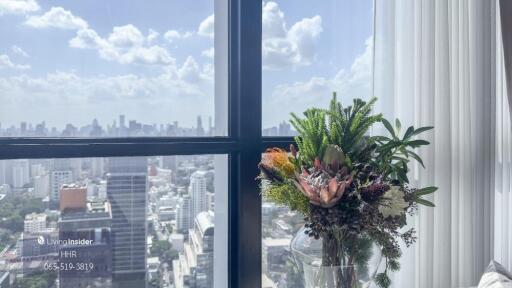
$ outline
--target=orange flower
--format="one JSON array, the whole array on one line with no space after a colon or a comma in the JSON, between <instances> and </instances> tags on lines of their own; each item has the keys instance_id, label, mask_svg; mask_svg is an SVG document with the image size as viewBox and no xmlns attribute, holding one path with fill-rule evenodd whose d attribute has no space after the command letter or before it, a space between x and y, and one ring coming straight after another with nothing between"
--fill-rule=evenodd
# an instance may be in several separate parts
<instances>
[{"instance_id":1,"label":"orange flower","mask_svg":"<svg viewBox=\"0 0 512 288\"><path fill-rule=\"evenodd\" d=\"M262 157L261 163L269 167L277 169L283 172L287 176L293 176L295 171L295 166L290 162L287 150L276 148L270 148L265 151Z\"/></svg>"}]
</instances>

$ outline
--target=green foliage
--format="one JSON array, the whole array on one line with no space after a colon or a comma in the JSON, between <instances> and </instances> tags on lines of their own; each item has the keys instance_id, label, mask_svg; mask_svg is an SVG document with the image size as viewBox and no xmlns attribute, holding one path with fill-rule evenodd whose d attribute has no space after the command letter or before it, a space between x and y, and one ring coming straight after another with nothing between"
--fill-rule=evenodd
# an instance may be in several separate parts
<instances>
[{"instance_id":1,"label":"green foliage","mask_svg":"<svg viewBox=\"0 0 512 288\"><path fill-rule=\"evenodd\" d=\"M378 168L378 172L386 178L396 179L404 183L409 183L409 180L407 176L408 166L407 166L411 159L415 160L424 167L424 164L422 160L414 151L415 148L429 144L429 141L413 139L414 136L433 128L434 127L424 127L416 129L412 126L408 127L402 138L399 137L401 126L401 122L397 119L395 122L395 127L388 121L382 117L381 121L390 134L390 137L380 136L372 137L374 141L378 144L375 150L376 154L373 164Z\"/></svg>"},{"instance_id":2,"label":"green foliage","mask_svg":"<svg viewBox=\"0 0 512 288\"><path fill-rule=\"evenodd\" d=\"M430 207L435 207L435 205L431 202L425 199L421 198L421 197L426 195L431 194L438 190L438 188L433 186L429 187L427 187L420 189L419 189L413 192L414 201L419 204Z\"/></svg>"},{"instance_id":3,"label":"green foliage","mask_svg":"<svg viewBox=\"0 0 512 288\"><path fill-rule=\"evenodd\" d=\"M151 250L150 248L151 255L155 257L158 256L160 261L168 263L170 265L172 265L172 260L176 259L178 256L178 252L174 249L173 249L171 244L167 241L155 241L152 245Z\"/></svg>"},{"instance_id":4,"label":"green foliage","mask_svg":"<svg viewBox=\"0 0 512 288\"><path fill-rule=\"evenodd\" d=\"M330 104L329 110L327 111L329 132L328 136L330 144L338 145L344 151L349 154L355 154L361 146L361 143L365 135L371 126L375 123L381 121L382 117L382 114L371 115L373 106L377 99L373 97L368 103L362 100L357 98L353 100L353 106L343 107L341 103L337 101L336 94L334 94Z\"/></svg>"},{"instance_id":5,"label":"green foliage","mask_svg":"<svg viewBox=\"0 0 512 288\"><path fill-rule=\"evenodd\" d=\"M328 132L326 124L326 112L321 109L313 108L305 111L304 114L305 118L303 120L293 113L292 112L290 122L298 132L299 136L295 137L296 142L300 151L299 158L301 164L311 165L316 158L321 158L329 142L328 136Z\"/></svg>"},{"instance_id":6,"label":"green foliage","mask_svg":"<svg viewBox=\"0 0 512 288\"><path fill-rule=\"evenodd\" d=\"M376 97L367 102L360 99L354 99L352 105L344 107L336 98L334 93L328 109L312 108L304 112L304 117L300 118L293 113L291 123L298 132L296 139L299 153L295 160L296 151L292 149L294 157L290 158L297 172L306 167L314 178L317 172L327 172L331 177L343 168L351 174L352 185L342 199L333 207L319 207L310 204L308 198L299 191L293 179L288 179L269 169L260 169L268 177L261 177L267 181L263 194L266 199L280 205L284 205L305 215L310 229L310 236L322 237L324 244L322 259L324 263L333 263L333 259L342 263L364 267L371 257L373 243L379 246L386 261L385 271L376 275L376 284L382 288L388 288L392 284L387 272L399 270L401 251L398 240L402 240L408 245L415 240L411 232L401 234L397 231L406 224L406 216L383 219L376 209L380 205L368 207L371 203L362 200L360 192L362 186L378 182L388 185L398 185L405 189L405 184L410 182L407 176L410 162L415 161L424 167L423 161L415 149L427 145L428 141L417 139L418 135L434 128L430 127L415 128L411 126L402 131L402 123L397 119L392 124L381 115L372 113ZM432 207L435 205L422 197L436 191L437 187L427 187L419 190L409 189L406 201ZM376 122L381 122L390 135L384 136L369 136L368 131ZM340 229L335 229L340 227L355 232L358 236L352 239ZM324 245L333 239L338 240L338 245Z\"/></svg>"},{"instance_id":7,"label":"green foliage","mask_svg":"<svg viewBox=\"0 0 512 288\"><path fill-rule=\"evenodd\" d=\"M279 205L283 205L289 207L293 211L298 211L304 215L308 215L309 209L309 199L301 192L297 188L293 183L292 180L287 180L280 184L274 184L268 183L269 187L265 187L263 190L263 195L266 200L273 202Z\"/></svg>"},{"instance_id":8,"label":"green foliage","mask_svg":"<svg viewBox=\"0 0 512 288\"><path fill-rule=\"evenodd\" d=\"M382 288L386 288L390 287L391 283L391 280L387 274L388 273L378 273L375 278L375 281L378 286Z\"/></svg>"},{"instance_id":9,"label":"green foliage","mask_svg":"<svg viewBox=\"0 0 512 288\"><path fill-rule=\"evenodd\" d=\"M12 288L45 288L54 286L57 276L58 275L54 272L45 271L47 272L37 272L27 275L22 278L17 278L14 282Z\"/></svg>"},{"instance_id":10,"label":"green foliage","mask_svg":"<svg viewBox=\"0 0 512 288\"><path fill-rule=\"evenodd\" d=\"M360 267L363 267L367 265L373 254L372 248L373 240L369 237L363 234L357 237L342 237L341 245L342 245L343 254L347 256L352 256L352 263Z\"/></svg>"},{"instance_id":11,"label":"green foliage","mask_svg":"<svg viewBox=\"0 0 512 288\"><path fill-rule=\"evenodd\" d=\"M41 199L26 197L23 195L9 195L0 202L0 219L4 219L0 223L0 228L4 228L14 233L23 231L23 222L26 215L33 212L40 213L44 211L44 206Z\"/></svg>"}]
</instances>

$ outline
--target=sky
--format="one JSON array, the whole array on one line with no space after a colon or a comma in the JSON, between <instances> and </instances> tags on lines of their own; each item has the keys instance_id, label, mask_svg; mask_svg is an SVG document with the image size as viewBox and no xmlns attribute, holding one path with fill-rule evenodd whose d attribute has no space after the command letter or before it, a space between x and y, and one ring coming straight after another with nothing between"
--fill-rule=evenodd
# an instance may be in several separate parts
<instances>
[{"instance_id":1,"label":"sky","mask_svg":"<svg viewBox=\"0 0 512 288\"><path fill-rule=\"evenodd\" d=\"M80 127L97 119L103 125L109 124L121 114L144 123L169 123L177 120L181 126L190 127L195 125L196 116L214 117L214 52L213 48L214 2L205 0L184 1L166 0L140 1L103 0L73 1L0 0L0 122L4 128L25 121L32 123L46 122L48 127L63 128L68 122ZM343 98L368 97L370 92L372 16L372 0L336 0L316 1L279 0L263 2L263 127L269 127L289 118L289 112L300 112L313 105L325 105L335 89Z\"/></svg>"}]
</instances>

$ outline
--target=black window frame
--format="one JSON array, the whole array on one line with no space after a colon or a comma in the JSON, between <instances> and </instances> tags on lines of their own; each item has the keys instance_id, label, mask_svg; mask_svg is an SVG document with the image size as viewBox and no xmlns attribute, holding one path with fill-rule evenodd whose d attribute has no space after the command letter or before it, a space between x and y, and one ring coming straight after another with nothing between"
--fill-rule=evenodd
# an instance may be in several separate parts
<instances>
[{"instance_id":1,"label":"black window frame","mask_svg":"<svg viewBox=\"0 0 512 288\"><path fill-rule=\"evenodd\" d=\"M228 0L228 137L140 137L118 138L56 138L0 137L0 160L17 159L142 156L220 154L228 155L228 260L228 283L230 288L241 287L261 288L261 198L257 178L258 172L257 165L264 150L269 147L286 147L293 142L292 137L262 137L262 54L262 0Z\"/></svg>"}]
</instances>

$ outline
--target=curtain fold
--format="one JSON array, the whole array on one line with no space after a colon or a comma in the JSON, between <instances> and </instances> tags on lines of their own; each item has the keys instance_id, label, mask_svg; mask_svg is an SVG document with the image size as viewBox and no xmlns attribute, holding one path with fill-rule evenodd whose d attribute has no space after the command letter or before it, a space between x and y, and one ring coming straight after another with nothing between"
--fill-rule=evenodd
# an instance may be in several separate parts
<instances>
[{"instance_id":1,"label":"curtain fold","mask_svg":"<svg viewBox=\"0 0 512 288\"><path fill-rule=\"evenodd\" d=\"M379 99L378 109L388 118L400 118L404 124L419 126L435 126L434 130L425 137L433 144L418 151L424 160L427 170L413 164L411 171L415 184L420 187L435 185L440 189L430 197L437 207L433 209L421 207L419 217L411 221L418 231L418 240L414 248L406 249L402 258L402 270L394 276L394 287L461 287L475 285L488 263L493 258L494 232L495 151L497 103L496 98L496 2L485 0L375 0L375 24L374 93Z\"/></svg>"}]
</instances>

